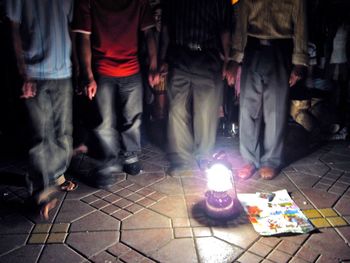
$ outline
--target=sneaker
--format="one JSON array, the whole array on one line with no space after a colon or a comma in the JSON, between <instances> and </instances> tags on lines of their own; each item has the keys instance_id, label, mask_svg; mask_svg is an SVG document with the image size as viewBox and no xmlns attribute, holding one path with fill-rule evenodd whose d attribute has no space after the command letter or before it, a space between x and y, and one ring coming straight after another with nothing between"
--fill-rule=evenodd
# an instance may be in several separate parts
<instances>
[{"instance_id":1,"label":"sneaker","mask_svg":"<svg viewBox=\"0 0 350 263\"><path fill-rule=\"evenodd\" d=\"M88 184L94 187L101 189L108 189L117 182L116 174L120 173L122 170L120 166L118 165L111 166L113 165L109 166L101 167L97 167L89 172L87 177L85 179L87 183Z\"/></svg>"},{"instance_id":2,"label":"sneaker","mask_svg":"<svg viewBox=\"0 0 350 263\"><path fill-rule=\"evenodd\" d=\"M135 175L139 175L142 171L142 169L141 165L139 161L135 161L137 162L127 163L125 163L123 169L125 173L135 176Z\"/></svg>"},{"instance_id":3,"label":"sneaker","mask_svg":"<svg viewBox=\"0 0 350 263\"><path fill-rule=\"evenodd\" d=\"M347 136L348 136L348 132L346 127L345 127L339 131L335 134L331 135L328 139L329 140L346 140Z\"/></svg>"}]
</instances>

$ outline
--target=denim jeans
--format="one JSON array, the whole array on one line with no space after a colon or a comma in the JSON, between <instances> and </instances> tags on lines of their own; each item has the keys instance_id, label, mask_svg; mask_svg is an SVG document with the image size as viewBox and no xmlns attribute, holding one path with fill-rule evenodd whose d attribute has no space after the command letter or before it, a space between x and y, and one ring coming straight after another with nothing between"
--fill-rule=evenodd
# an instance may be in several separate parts
<instances>
[{"instance_id":1,"label":"denim jeans","mask_svg":"<svg viewBox=\"0 0 350 263\"><path fill-rule=\"evenodd\" d=\"M29 119L31 144L29 152L29 162L28 181L32 194L36 194L38 199L43 199L40 195L45 196L44 192L62 180L62 175L68 167L70 162L72 151L72 86L71 79L59 79L57 80L40 80L36 81L37 89L37 94L34 98L26 99L25 104Z\"/></svg>"},{"instance_id":2,"label":"denim jeans","mask_svg":"<svg viewBox=\"0 0 350 263\"><path fill-rule=\"evenodd\" d=\"M101 148L103 156L104 167L111 166L120 165L119 155L123 155L126 162L130 159L136 160L136 152L141 151L140 138L140 129L142 113L142 107L143 89L141 76L139 73L134 75L126 77L114 77L100 76L97 81L97 86L96 101L98 113L101 121L94 131Z\"/></svg>"}]
</instances>

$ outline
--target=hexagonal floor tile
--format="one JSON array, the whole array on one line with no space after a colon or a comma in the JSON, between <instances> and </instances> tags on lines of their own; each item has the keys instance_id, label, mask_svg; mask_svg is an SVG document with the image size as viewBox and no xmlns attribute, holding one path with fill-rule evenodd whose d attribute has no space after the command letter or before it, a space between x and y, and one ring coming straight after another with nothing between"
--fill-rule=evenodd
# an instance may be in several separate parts
<instances>
[{"instance_id":1,"label":"hexagonal floor tile","mask_svg":"<svg viewBox=\"0 0 350 263\"><path fill-rule=\"evenodd\" d=\"M119 232L107 231L109 232L83 232L71 233L68 237L66 243L71 246L82 254L89 258L105 250L109 247L118 242L119 238Z\"/></svg>"},{"instance_id":2,"label":"hexagonal floor tile","mask_svg":"<svg viewBox=\"0 0 350 263\"><path fill-rule=\"evenodd\" d=\"M94 231L118 231L120 227L120 222L114 218L107 215L99 211L96 211L76 221L71 225L70 232Z\"/></svg>"},{"instance_id":3,"label":"hexagonal floor tile","mask_svg":"<svg viewBox=\"0 0 350 263\"><path fill-rule=\"evenodd\" d=\"M122 230L140 229L155 228L169 228L171 227L171 223L170 219L164 216L152 211L146 209L124 220L122 226Z\"/></svg>"},{"instance_id":4,"label":"hexagonal floor tile","mask_svg":"<svg viewBox=\"0 0 350 263\"><path fill-rule=\"evenodd\" d=\"M168 228L169 229L160 228L158 229L154 229L132 230L128 230L122 231L121 241L133 248L143 253L148 255L153 252L156 251L163 246L173 239L173 234L172 229Z\"/></svg>"}]
</instances>

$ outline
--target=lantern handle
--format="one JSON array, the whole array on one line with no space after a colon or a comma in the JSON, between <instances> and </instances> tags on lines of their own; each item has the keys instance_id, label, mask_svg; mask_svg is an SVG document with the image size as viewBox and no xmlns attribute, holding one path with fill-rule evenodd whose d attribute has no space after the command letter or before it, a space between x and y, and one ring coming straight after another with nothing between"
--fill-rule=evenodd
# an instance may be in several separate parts
<instances>
[{"instance_id":1,"label":"lantern handle","mask_svg":"<svg viewBox=\"0 0 350 263\"><path fill-rule=\"evenodd\" d=\"M213 154L213 159L218 160L220 160L225 159L226 161L227 156L225 151L222 150L217 153Z\"/></svg>"}]
</instances>

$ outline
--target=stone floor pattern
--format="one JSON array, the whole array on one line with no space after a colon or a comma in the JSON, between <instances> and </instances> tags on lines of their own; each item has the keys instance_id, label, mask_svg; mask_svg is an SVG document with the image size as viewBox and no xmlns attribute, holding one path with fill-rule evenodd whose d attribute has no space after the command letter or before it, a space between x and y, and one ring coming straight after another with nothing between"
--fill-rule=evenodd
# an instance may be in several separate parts
<instances>
[{"instance_id":1,"label":"stone floor pattern","mask_svg":"<svg viewBox=\"0 0 350 263\"><path fill-rule=\"evenodd\" d=\"M99 190L80 183L77 191L59 194L59 206L51 213L50 221L44 221L24 206L23 201L28 194L23 186L0 185L1 202L0 211L0 263L67 262L71 263L86 262L106 263L111 262L145 263L150 262L174 262L178 263L195 262L210 263L239 262L243 263L266 262L292 262L296 263L317 262L350 262L350 150L346 141L328 143L289 165L273 181L265 181L256 176L246 181L237 181L237 192L252 193L259 191L272 191L287 189L293 199L319 230L311 234L277 237L262 237L256 233L243 212L236 218L225 221L219 221L208 218L203 209L203 200L206 189L206 178L197 170L179 177L171 177L165 174L168 163L163 152L152 145L144 146L141 157L144 171L140 176L118 175L118 182L107 190ZM239 168L242 162L238 154L237 139L222 138L217 145L217 150L225 150L230 157L234 169ZM0 163L0 173L24 173L25 164L20 162ZM82 158L76 165L81 174L89 172L89 166Z\"/></svg>"}]
</instances>

